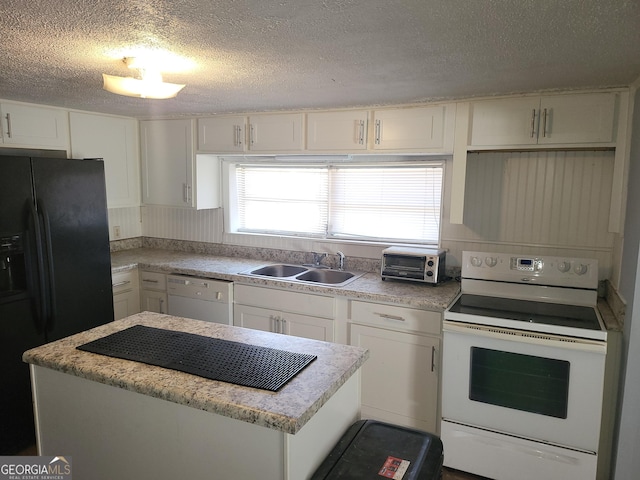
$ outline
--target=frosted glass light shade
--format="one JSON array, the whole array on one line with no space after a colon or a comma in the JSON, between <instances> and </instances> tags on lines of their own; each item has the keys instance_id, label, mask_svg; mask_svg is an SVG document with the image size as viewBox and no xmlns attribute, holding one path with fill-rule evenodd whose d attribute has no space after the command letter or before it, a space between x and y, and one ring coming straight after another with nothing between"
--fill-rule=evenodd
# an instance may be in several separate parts
<instances>
[{"instance_id":1,"label":"frosted glass light shade","mask_svg":"<svg viewBox=\"0 0 640 480\"><path fill-rule=\"evenodd\" d=\"M116 94L134 97L157 99L165 99L175 97L180 90L186 86L182 84L175 84L158 81L154 81L129 77L122 77L103 74L103 88L108 91Z\"/></svg>"}]
</instances>

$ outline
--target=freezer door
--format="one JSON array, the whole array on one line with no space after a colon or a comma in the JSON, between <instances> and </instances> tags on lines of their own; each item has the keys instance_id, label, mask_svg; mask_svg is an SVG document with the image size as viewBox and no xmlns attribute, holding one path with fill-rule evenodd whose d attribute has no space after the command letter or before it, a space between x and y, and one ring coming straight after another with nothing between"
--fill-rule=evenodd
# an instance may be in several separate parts
<instances>
[{"instance_id":1,"label":"freezer door","mask_svg":"<svg viewBox=\"0 0 640 480\"><path fill-rule=\"evenodd\" d=\"M30 159L25 157L0 156L0 172L3 183L0 189L0 237L14 234L21 233L25 230L25 221L28 210L29 202L32 198L31 173Z\"/></svg>"},{"instance_id":2,"label":"freezer door","mask_svg":"<svg viewBox=\"0 0 640 480\"><path fill-rule=\"evenodd\" d=\"M101 160L78 160L47 158L32 158L36 206L42 227L46 268L47 286L49 293L48 315L45 334L48 341L59 339L113 320L113 305L104 166Z\"/></svg>"},{"instance_id":3,"label":"freezer door","mask_svg":"<svg viewBox=\"0 0 640 480\"><path fill-rule=\"evenodd\" d=\"M35 443L35 435L31 389L28 365L22 361L22 353L43 343L43 338L36 330L35 323L31 321L31 306L26 294L19 296L14 296L10 300L0 298L0 352L2 391L0 395L0 455L15 454L29 446Z\"/></svg>"}]
</instances>

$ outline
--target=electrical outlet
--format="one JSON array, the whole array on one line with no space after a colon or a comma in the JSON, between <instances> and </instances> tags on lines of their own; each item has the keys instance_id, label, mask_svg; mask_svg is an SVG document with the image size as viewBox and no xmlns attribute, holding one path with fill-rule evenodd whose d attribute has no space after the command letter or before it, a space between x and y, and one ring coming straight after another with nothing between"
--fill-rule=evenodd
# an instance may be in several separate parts
<instances>
[{"instance_id":1,"label":"electrical outlet","mask_svg":"<svg viewBox=\"0 0 640 480\"><path fill-rule=\"evenodd\" d=\"M113 229L113 235L115 239L119 239L121 236L121 230L120 226L114 226Z\"/></svg>"}]
</instances>

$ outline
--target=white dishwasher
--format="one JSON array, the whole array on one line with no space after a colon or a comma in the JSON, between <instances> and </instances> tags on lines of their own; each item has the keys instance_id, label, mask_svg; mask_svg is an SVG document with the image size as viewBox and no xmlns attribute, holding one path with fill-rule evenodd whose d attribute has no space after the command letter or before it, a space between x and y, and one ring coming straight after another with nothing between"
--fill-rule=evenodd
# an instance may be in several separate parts
<instances>
[{"instance_id":1,"label":"white dishwasher","mask_svg":"<svg viewBox=\"0 0 640 480\"><path fill-rule=\"evenodd\" d=\"M172 315L230 325L233 321L233 282L178 275L167 275L168 313Z\"/></svg>"}]
</instances>

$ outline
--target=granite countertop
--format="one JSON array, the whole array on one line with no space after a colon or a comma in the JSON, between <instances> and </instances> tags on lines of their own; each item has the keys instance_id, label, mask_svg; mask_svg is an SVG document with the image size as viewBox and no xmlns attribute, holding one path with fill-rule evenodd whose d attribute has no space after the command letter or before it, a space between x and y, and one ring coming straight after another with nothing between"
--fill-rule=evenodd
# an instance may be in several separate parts
<instances>
[{"instance_id":1,"label":"granite countertop","mask_svg":"<svg viewBox=\"0 0 640 480\"><path fill-rule=\"evenodd\" d=\"M55 370L86 379L143 394L291 434L295 434L358 369L369 356L368 349L307 339L148 312L144 312L26 351L22 357L25 362ZM317 355L316 359L277 392L257 389L211 380L169 369L77 350L78 346L135 325L141 325L184 332L294 352Z\"/></svg>"},{"instance_id":2,"label":"granite countertop","mask_svg":"<svg viewBox=\"0 0 640 480\"><path fill-rule=\"evenodd\" d=\"M270 263L282 263L275 261L264 261L235 257L227 257L178 251L149 248L140 248L112 253L112 267L114 273L137 267L148 270L164 273L182 274L278 288L285 288L292 291L296 291L354 298L368 301L394 303L410 307L443 312L459 293L461 284L457 281L451 280L438 285L434 285L392 280L382 281L379 273L366 273L354 281L342 287L335 287L249 276L241 273Z\"/></svg>"}]
</instances>

